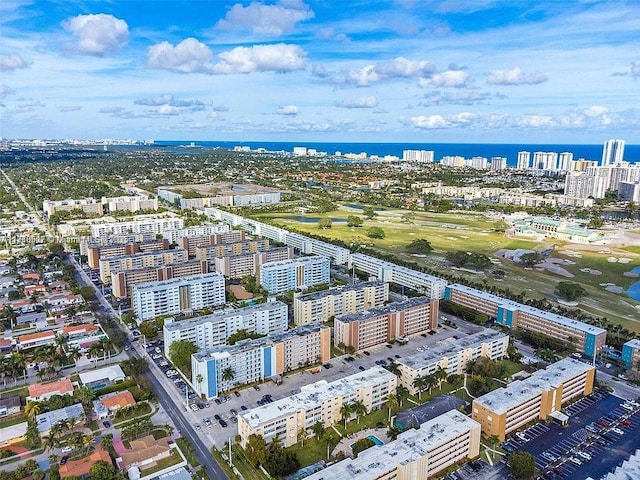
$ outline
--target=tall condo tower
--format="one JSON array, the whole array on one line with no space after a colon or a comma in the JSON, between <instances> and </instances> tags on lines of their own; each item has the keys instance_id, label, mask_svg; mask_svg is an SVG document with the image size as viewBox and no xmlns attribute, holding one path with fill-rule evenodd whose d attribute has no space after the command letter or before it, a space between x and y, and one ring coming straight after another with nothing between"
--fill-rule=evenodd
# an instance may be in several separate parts
<instances>
[{"instance_id":1,"label":"tall condo tower","mask_svg":"<svg viewBox=\"0 0 640 480\"><path fill-rule=\"evenodd\" d=\"M622 163L624 154L625 141L620 139L611 139L606 141L605 141L603 149L602 160L601 165L604 166L608 165Z\"/></svg>"}]
</instances>

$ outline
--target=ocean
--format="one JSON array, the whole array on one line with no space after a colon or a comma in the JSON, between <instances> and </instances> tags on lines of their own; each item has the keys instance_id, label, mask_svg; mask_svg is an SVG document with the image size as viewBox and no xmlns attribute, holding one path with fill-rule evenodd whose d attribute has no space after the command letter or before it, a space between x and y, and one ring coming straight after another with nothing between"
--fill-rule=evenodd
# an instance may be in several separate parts
<instances>
[{"instance_id":1,"label":"ocean","mask_svg":"<svg viewBox=\"0 0 640 480\"><path fill-rule=\"evenodd\" d=\"M517 155L519 151L530 151L533 160L533 152L539 151L548 152L572 152L574 160L581 158L601 161L603 145L599 144L585 145L557 144L465 144L443 143L325 143L303 142L235 142L209 141L186 141L155 141L154 147L185 147L193 143L194 147L205 148L217 148L231 149L235 146L248 146L253 150L261 148L271 151L281 151L292 152L295 146L306 147L333 154L338 151L343 154L365 152L369 155L395 155L401 158L403 150L433 150L436 162L445 156L462 156L466 158L477 156L489 158L496 156L507 157L507 165L515 167L517 163ZM626 145L624 159L631 163L640 163L640 145Z\"/></svg>"}]
</instances>

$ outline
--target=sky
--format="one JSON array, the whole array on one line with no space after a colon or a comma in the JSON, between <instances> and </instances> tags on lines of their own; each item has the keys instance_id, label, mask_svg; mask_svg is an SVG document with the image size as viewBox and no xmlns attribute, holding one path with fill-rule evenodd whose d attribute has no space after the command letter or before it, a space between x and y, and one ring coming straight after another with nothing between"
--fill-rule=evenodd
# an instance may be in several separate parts
<instances>
[{"instance_id":1,"label":"sky","mask_svg":"<svg viewBox=\"0 0 640 480\"><path fill-rule=\"evenodd\" d=\"M600 143L609 138L621 138L632 144L640 143L640 6L639 0L503 1L479 0L345 0L177 1L1 0L0 5L0 135L4 138L40 138L268 141L514 143Z\"/></svg>"}]
</instances>

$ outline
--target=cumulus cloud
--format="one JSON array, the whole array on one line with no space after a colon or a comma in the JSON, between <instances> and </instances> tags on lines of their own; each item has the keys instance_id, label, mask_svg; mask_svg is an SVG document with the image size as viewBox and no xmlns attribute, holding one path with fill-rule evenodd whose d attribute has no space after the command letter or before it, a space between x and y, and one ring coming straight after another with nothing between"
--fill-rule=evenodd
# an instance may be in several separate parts
<instances>
[{"instance_id":1,"label":"cumulus cloud","mask_svg":"<svg viewBox=\"0 0 640 480\"><path fill-rule=\"evenodd\" d=\"M147 51L147 65L151 68L168 70L181 73L209 73L212 67L210 62L213 55L208 46L194 38L191 37L186 39L174 46L165 41L155 45L150 46Z\"/></svg>"},{"instance_id":2,"label":"cumulus cloud","mask_svg":"<svg viewBox=\"0 0 640 480\"><path fill-rule=\"evenodd\" d=\"M281 0L271 6L261 2L252 2L246 7L239 3L234 5L227 13L225 17L216 24L218 28L226 30L250 30L256 35L279 36L292 31L297 23L314 18L315 15L311 8L300 0Z\"/></svg>"},{"instance_id":3,"label":"cumulus cloud","mask_svg":"<svg viewBox=\"0 0 640 480\"><path fill-rule=\"evenodd\" d=\"M275 112L276 114L286 116L294 116L298 114L299 112L299 108L295 105L285 105L287 106L282 106L278 108Z\"/></svg>"},{"instance_id":4,"label":"cumulus cloud","mask_svg":"<svg viewBox=\"0 0 640 480\"><path fill-rule=\"evenodd\" d=\"M358 70L351 70L347 72L346 80L359 86L367 86L379 81L396 78L407 78L430 75L435 69L435 65L427 61L417 61L409 60L403 57L397 57L393 59L365 66Z\"/></svg>"},{"instance_id":5,"label":"cumulus cloud","mask_svg":"<svg viewBox=\"0 0 640 480\"><path fill-rule=\"evenodd\" d=\"M327 78L331 76L331 72L328 71L323 65L319 64L313 64L311 68L311 72L313 76L320 78Z\"/></svg>"},{"instance_id":6,"label":"cumulus cloud","mask_svg":"<svg viewBox=\"0 0 640 480\"><path fill-rule=\"evenodd\" d=\"M343 42L349 42L352 40L344 33L338 32L332 27L322 28L317 30L315 36L322 40L336 41Z\"/></svg>"},{"instance_id":7,"label":"cumulus cloud","mask_svg":"<svg viewBox=\"0 0 640 480\"><path fill-rule=\"evenodd\" d=\"M12 88L5 84L0 84L0 98L5 98L6 96L15 94L15 90L12 89Z\"/></svg>"},{"instance_id":8,"label":"cumulus cloud","mask_svg":"<svg viewBox=\"0 0 640 480\"><path fill-rule=\"evenodd\" d=\"M207 107L205 103L198 99L187 99L181 100L173 98L173 95L166 94L150 97L142 98L134 100L134 105L153 106L161 106L166 105L178 108L187 108L196 111L203 110Z\"/></svg>"},{"instance_id":9,"label":"cumulus cloud","mask_svg":"<svg viewBox=\"0 0 640 480\"><path fill-rule=\"evenodd\" d=\"M486 103L493 98L500 98L499 94L494 95L489 92L480 92L476 90L458 90L450 92L445 92L435 91L425 96L425 100L420 105L427 106L448 104L461 105L470 105Z\"/></svg>"},{"instance_id":10,"label":"cumulus cloud","mask_svg":"<svg viewBox=\"0 0 640 480\"><path fill-rule=\"evenodd\" d=\"M78 111L82 109L82 106L76 105L69 105L65 106L58 106L57 109L58 111L63 113L70 112Z\"/></svg>"},{"instance_id":11,"label":"cumulus cloud","mask_svg":"<svg viewBox=\"0 0 640 480\"><path fill-rule=\"evenodd\" d=\"M75 37L77 41L72 45L72 50L78 53L90 55L101 56L107 53L118 51L128 43L129 35L128 25L125 21L108 14L92 14L88 15L79 15L62 22L63 29Z\"/></svg>"},{"instance_id":12,"label":"cumulus cloud","mask_svg":"<svg viewBox=\"0 0 640 480\"><path fill-rule=\"evenodd\" d=\"M287 72L299 70L305 67L306 63L306 52L300 47L296 45L280 43L271 45L255 45L251 47L237 47L229 51L218 54L219 61L211 68L212 73L219 74L225 74L246 73L266 71Z\"/></svg>"},{"instance_id":13,"label":"cumulus cloud","mask_svg":"<svg viewBox=\"0 0 640 480\"><path fill-rule=\"evenodd\" d=\"M448 127L450 124L443 116L439 115L434 115L426 116L420 115L422 116L411 117L410 123L413 127L421 129L435 129Z\"/></svg>"},{"instance_id":14,"label":"cumulus cloud","mask_svg":"<svg viewBox=\"0 0 640 480\"><path fill-rule=\"evenodd\" d=\"M532 73L528 74L522 71L518 66L510 70L495 70L488 73L486 81L490 84L503 85L521 85L525 84L530 85L540 84L548 80L548 77L544 74L540 72Z\"/></svg>"},{"instance_id":15,"label":"cumulus cloud","mask_svg":"<svg viewBox=\"0 0 640 480\"><path fill-rule=\"evenodd\" d=\"M15 53L11 53L3 56L0 59L0 71L14 71L20 69L24 69L28 68L30 64L23 59L20 55Z\"/></svg>"},{"instance_id":16,"label":"cumulus cloud","mask_svg":"<svg viewBox=\"0 0 640 480\"><path fill-rule=\"evenodd\" d=\"M421 77L419 80L419 86L423 88L462 88L467 87L470 81L470 76L465 70L448 70L443 72L435 74L430 77Z\"/></svg>"},{"instance_id":17,"label":"cumulus cloud","mask_svg":"<svg viewBox=\"0 0 640 480\"><path fill-rule=\"evenodd\" d=\"M229 111L229 107L227 106L220 105L218 106L214 106L213 109L214 112L225 112Z\"/></svg>"},{"instance_id":18,"label":"cumulus cloud","mask_svg":"<svg viewBox=\"0 0 640 480\"><path fill-rule=\"evenodd\" d=\"M345 99L340 102L335 105L343 108L353 109L358 108L374 108L378 106L378 99L374 96L364 96L359 98L351 99Z\"/></svg>"}]
</instances>

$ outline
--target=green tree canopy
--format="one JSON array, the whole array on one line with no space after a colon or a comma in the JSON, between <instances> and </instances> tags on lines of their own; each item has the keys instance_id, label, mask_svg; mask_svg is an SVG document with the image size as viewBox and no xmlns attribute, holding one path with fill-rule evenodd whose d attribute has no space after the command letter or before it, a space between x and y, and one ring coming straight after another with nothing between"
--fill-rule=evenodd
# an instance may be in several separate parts
<instances>
[{"instance_id":1,"label":"green tree canopy","mask_svg":"<svg viewBox=\"0 0 640 480\"><path fill-rule=\"evenodd\" d=\"M530 453L522 451L516 451L511 454L509 459L510 465L510 472L516 480L523 480L531 478L535 475L535 457Z\"/></svg>"},{"instance_id":2,"label":"green tree canopy","mask_svg":"<svg viewBox=\"0 0 640 480\"><path fill-rule=\"evenodd\" d=\"M382 239L386 237L384 230L380 227L372 227L367 230L367 236L371 238L378 239Z\"/></svg>"},{"instance_id":3,"label":"green tree canopy","mask_svg":"<svg viewBox=\"0 0 640 480\"><path fill-rule=\"evenodd\" d=\"M197 352L198 348L192 343L185 340L181 340L172 343L169 349L169 356L173 364L187 376L190 376L191 368L191 355Z\"/></svg>"},{"instance_id":4,"label":"green tree canopy","mask_svg":"<svg viewBox=\"0 0 640 480\"><path fill-rule=\"evenodd\" d=\"M89 480L114 480L116 477L116 470L113 465L105 461L99 460L92 465L89 471Z\"/></svg>"},{"instance_id":5,"label":"green tree canopy","mask_svg":"<svg viewBox=\"0 0 640 480\"><path fill-rule=\"evenodd\" d=\"M574 301L578 299L587 295L587 291L579 284L574 282L559 282L555 290L556 295L568 301Z\"/></svg>"},{"instance_id":6,"label":"green tree canopy","mask_svg":"<svg viewBox=\"0 0 640 480\"><path fill-rule=\"evenodd\" d=\"M157 325L155 321L145 321L140 324L139 329L141 334L148 338L154 338L158 333L158 329Z\"/></svg>"},{"instance_id":7,"label":"green tree canopy","mask_svg":"<svg viewBox=\"0 0 640 480\"><path fill-rule=\"evenodd\" d=\"M526 253L520 256L520 264L525 267L530 268L536 265L540 260L540 256L538 253L534 252L529 252L531 253Z\"/></svg>"},{"instance_id":8,"label":"green tree canopy","mask_svg":"<svg viewBox=\"0 0 640 480\"><path fill-rule=\"evenodd\" d=\"M362 226L363 222L362 218L360 216L354 215L349 215L347 218L347 226L352 227L358 227Z\"/></svg>"},{"instance_id":9,"label":"green tree canopy","mask_svg":"<svg viewBox=\"0 0 640 480\"><path fill-rule=\"evenodd\" d=\"M414 254L427 254L431 252L433 248L428 240L424 239L414 239L407 247L407 251Z\"/></svg>"},{"instance_id":10,"label":"green tree canopy","mask_svg":"<svg viewBox=\"0 0 640 480\"><path fill-rule=\"evenodd\" d=\"M332 226L332 220L329 218L320 218L318 221L318 228L321 229L330 229Z\"/></svg>"},{"instance_id":11,"label":"green tree canopy","mask_svg":"<svg viewBox=\"0 0 640 480\"><path fill-rule=\"evenodd\" d=\"M265 464L267 457L267 448L266 443L263 437L255 434L251 434L248 438L247 447L246 445L245 451L248 459L253 463L254 467Z\"/></svg>"},{"instance_id":12,"label":"green tree canopy","mask_svg":"<svg viewBox=\"0 0 640 480\"><path fill-rule=\"evenodd\" d=\"M365 207L362 212L365 217L371 219L378 215L377 214L377 213L373 207Z\"/></svg>"}]
</instances>

